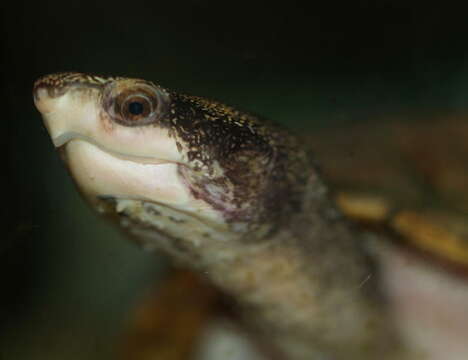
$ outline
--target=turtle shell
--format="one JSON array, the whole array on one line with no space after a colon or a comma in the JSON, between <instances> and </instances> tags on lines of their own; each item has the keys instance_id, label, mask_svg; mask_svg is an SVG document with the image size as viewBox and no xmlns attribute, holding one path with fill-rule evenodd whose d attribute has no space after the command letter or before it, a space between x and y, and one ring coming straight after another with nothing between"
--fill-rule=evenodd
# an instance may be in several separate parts
<instances>
[{"instance_id":1,"label":"turtle shell","mask_svg":"<svg viewBox=\"0 0 468 360\"><path fill-rule=\"evenodd\" d=\"M306 140L320 165L326 182L330 185L332 197L345 215L373 229L392 232L393 239L433 261L450 269L468 275L468 119L460 115L432 117L430 121L423 117L415 121L408 122L403 118L376 124L363 124L349 128L327 130L308 136Z\"/></svg>"}]
</instances>

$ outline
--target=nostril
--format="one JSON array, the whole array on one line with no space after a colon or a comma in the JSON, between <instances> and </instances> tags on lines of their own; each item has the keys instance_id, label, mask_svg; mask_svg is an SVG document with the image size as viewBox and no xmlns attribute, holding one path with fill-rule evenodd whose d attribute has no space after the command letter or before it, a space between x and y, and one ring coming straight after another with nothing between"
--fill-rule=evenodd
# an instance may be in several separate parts
<instances>
[{"instance_id":1,"label":"nostril","mask_svg":"<svg viewBox=\"0 0 468 360\"><path fill-rule=\"evenodd\" d=\"M72 83L75 78L81 74L79 73L63 72L61 73L56 73L43 76L36 80L33 86L33 96L35 101L37 102L41 96L47 94L48 97L57 97L63 94Z\"/></svg>"},{"instance_id":2,"label":"nostril","mask_svg":"<svg viewBox=\"0 0 468 360\"><path fill-rule=\"evenodd\" d=\"M48 91L46 88L42 87L38 87L34 86L33 91L33 98L36 105L37 107L38 102L39 102L46 97L48 97Z\"/></svg>"},{"instance_id":3,"label":"nostril","mask_svg":"<svg viewBox=\"0 0 468 360\"><path fill-rule=\"evenodd\" d=\"M43 116L49 114L57 109L58 104L60 103L60 99L57 97L55 89L42 86L35 86L33 89L33 98L34 104L37 109Z\"/></svg>"},{"instance_id":4,"label":"nostril","mask_svg":"<svg viewBox=\"0 0 468 360\"><path fill-rule=\"evenodd\" d=\"M33 98L35 103L36 103L46 94L43 94L47 92L45 84L46 84L44 80L46 79L46 76L45 76L38 79L34 82L33 89L32 94L33 92Z\"/></svg>"}]
</instances>

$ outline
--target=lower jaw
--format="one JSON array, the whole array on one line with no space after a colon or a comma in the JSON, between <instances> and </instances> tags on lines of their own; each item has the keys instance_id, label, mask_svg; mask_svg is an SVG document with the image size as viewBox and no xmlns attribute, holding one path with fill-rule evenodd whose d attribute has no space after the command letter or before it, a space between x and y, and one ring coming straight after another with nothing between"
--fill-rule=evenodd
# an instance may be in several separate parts
<instances>
[{"instance_id":1,"label":"lower jaw","mask_svg":"<svg viewBox=\"0 0 468 360\"><path fill-rule=\"evenodd\" d=\"M60 153L77 185L86 197L111 196L122 198L129 198L178 205L190 202L191 196L188 190L181 180L177 172L177 163L163 163L155 164L141 163L117 157L88 142L76 139L70 141L60 148Z\"/></svg>"}]
</instances>

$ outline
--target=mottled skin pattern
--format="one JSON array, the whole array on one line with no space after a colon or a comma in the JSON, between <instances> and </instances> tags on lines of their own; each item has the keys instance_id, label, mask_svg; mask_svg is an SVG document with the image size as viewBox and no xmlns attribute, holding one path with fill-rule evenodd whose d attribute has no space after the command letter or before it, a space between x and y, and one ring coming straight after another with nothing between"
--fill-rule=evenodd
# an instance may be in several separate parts
<instances>
[{"instance_id":1,"label":"mottled skin pattern","mask_svg":"<svg viewBox=\"0 0 468 360\"><path fill-rule=\"evenodd\" d=\"M279 359L299 360L314 359L403 359L402 348L395 333L377 285L378 275L368 253L372 240L352 229L328 199L327 190L308 156L294 137L277 125L215 101L175 93L145 81L120 78L107 78L75 73L49 75L35 82L35 93L46 88L50 97L55 97L71 91L79 93L86 91L101 105L106 117L114 106L117 98L109 89L120 85L119 95L131 90L135 81L158 90L158 114L136 123L122 119L115 121L134 128L155 127L168 130L187 165L178 165L178 172L194 197L203 201L223 217L225 226L212 225L205 221L198 222L197 214L185 213L156 204L130 199L88 198L92 205L116 219L119 224L149 247L163 249L182 265L203 272L210 281L236 301L245 321L261 339L275 349ZM183 230L188 227L207 229L189 236ZM171 228L170 222L178 224Z\"/></svg>"},{"instance_id":2,"label":"mottled skin pattern","mask_svg":"<svg viewBox=\"0 0 468 360\"><path fill-rule=\"evenodd\" d=\"M306 162L306 156L299 148L294 138L278 127L274 127L252 115L240 112L232 107L216 102L193 96L181 95L171 92L170 96L171 100L170 107L166 121L162 121L162 126L168 126L173 134L188 147L187 157L192 166L191 186L195 197L202 197L216 209L223 211L227 222L247 222L252 226L263 224L277 224L285 219L291 211L298 211L305 180L303 169ZM215 184L220 187L221 199L212 199L204 189L207 184ZM226 203L235 208L229 212ZM221 175L216 169L223 169Z\"/></svg>"}]
</instances>

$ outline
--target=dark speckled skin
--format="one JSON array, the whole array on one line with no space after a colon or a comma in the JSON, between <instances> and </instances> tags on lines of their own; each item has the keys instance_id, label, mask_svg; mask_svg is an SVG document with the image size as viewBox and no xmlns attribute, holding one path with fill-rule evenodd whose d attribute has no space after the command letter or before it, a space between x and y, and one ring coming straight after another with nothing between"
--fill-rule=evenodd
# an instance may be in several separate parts
<instances>
[{"instance_id":1,"label":"dark speckled skin","mask_svg":"<svg viewBox=\"0 0 468 360\"><path fill-rule=\"evenodd\" d=\"M182 95L157 87L162 97L163 106L153 122L145 122L143 126L155 126L168 129L190 165L179 167L180 174L186 179L194 197L202 199L222 215L228 224L242 224L247 227L240 240L220 241L212 238L204 240L202 245L193 246L188 239L171 239L184 254L179 256L177 251L166 251L184 265L199 270L238 303L246 321L264 341L278 350L279 358L291 360L348 360L403 359L400 345L377 287L377 273L366 251L366 237L352 230L345 219L337 212L328 198L326 189L312 163L293 136L275 124L218 102L197 97ZM102 105L109 106L112 102L105 98L105 88L125 78L106 78L74 73L50 75L37 81L34 89L47 88L50 96L59 96L69 90L90 87L101 89ZM135 213L125 213L133 226L159 233L160 229L152 228ZM215 197L208 189L214 186L218 189ZM107 211L116 211L111 205Z\"/></svg>"},{"instance_id":2,"label":"dark speckled skin","mask_svg":"<svg viewBox=\"0 0 468 360\"><path fill-rule=\"evenodd\" d=\"M305 185L304 167L306 166L306 156L299 148L294 138L278 126L271 124L256 117L220 103L202 98L171 93L170 111L166 119L178 138L188 146L188 160L194 164L193 170L198 170L204 174L193 182L193 192L196 197L201 197L221 211L225 208L223 202L228 201L240 208L243 203L250 203L248 210L226 213L227 221L243 221L276 224L293 212L298 211L301 203L300 198ZM214 201L202 190L207 182L214 182L228 191L227 182L233 184L233 193L223 201ZM215 176L212 162L216 162L224 171L223 176Z\"/></svg>"}]
</instances>

